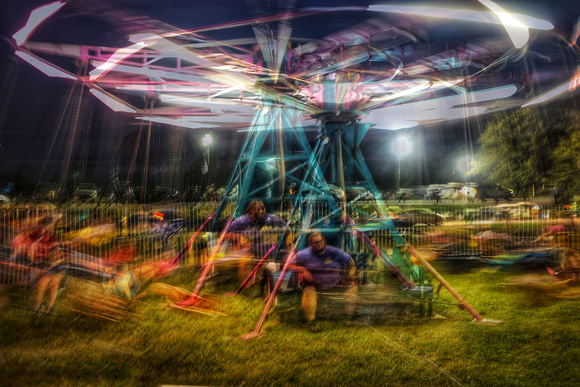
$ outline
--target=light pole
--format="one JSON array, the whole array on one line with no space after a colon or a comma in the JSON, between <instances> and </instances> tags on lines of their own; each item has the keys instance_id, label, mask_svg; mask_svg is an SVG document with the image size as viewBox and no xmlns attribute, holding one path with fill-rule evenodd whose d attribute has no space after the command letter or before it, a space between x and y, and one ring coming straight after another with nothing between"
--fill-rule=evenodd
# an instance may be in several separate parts
<instances>
[{"instance_id":1,"label":"light pole","mask_svg":"<svg viewBox=\"0 0 580 387\"><path fill-rule=\"evenodd\" d=\"M210 162L210 145L213 141L211 134L205 134L203 138L202 139L202 145L206 147L207 151L207 159L206 163L207 167L208 180L209 180Z\"/></svg>"},{"instance_id":2,"label":"light pole","mask_svg":"<svg viewBox=\"0 0 580 387\"><path fill-rule=\"evenodd\" d=\"M412 141L405 135L401 135L392 142L391 147L392 152L397 155L398 159L398 170L396 182L397 191L400 187L401 177L401 163L402 157L408 154L412 151L413 145Z\"/></svg>"},{"instance_id":3,"label":"light pole","mask_svg":"<svg viewBox=\"0 0 580 387\"><path fill-rule=\"evenodd\" d=\"M464 200L468 198L474 199L475 193L473 189L473 184L468 181L476 167L476 162L472 156L467 155L458 159L457 163L456 168L459 172L463 174L464 178L462 191Z\"/></svg>"},{"instance_id":4,"label":"light pole","mask_svg":"<svg viewBox=\"0 0 580 387\"><path fill-rule=\"evenodd\" d=\"M469 177L472 173L476 165L476 163L473 157L471 156L464 156L459 159L456 166L458 171L463 174L466 181L467 181L468 175Z\"/></svg>"},{"instance_id":5,"label":"light pole","mask_svg":"<svg viewBox=\"0 0 580 387\"><path fill-rule=\"evenodd\" d=\"M276 160L275 158L271 158L266 161L266 170L269 171L269 179L268 186L266 192L266 198L271 200L273 188L273 173L276 168Z\"/></svg>"},{"instance_id":6,"label":"light pole","mask_svg":"<svg viewBox=\"0 0 580 387\"><path fill-rule=\"evenodd\" d=\"M73 190L76 190L77 186L76 180L77 182L77 177L79 176L79 172L77 171L76 170L73 174L73 183L74 185Z\"/></svg>"}]
</instances>

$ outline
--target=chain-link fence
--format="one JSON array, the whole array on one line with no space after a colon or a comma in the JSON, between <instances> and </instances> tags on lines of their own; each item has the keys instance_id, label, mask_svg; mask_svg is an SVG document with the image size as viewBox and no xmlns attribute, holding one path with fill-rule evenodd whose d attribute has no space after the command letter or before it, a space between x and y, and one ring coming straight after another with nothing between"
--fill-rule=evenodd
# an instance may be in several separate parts
<instances>
[{"instance_id":1,"label":"chain-link fence","mask_svg":"<svg viewBox=\"0 0 580 387\"><path fill-rule=\"evenodd\" d=\"M309 203L294 207L293 203L268 209L289 222L288 230L265 230L245 234L246 242L227 240L216 252L217 243L225 221L235 210L235 201L225 207L219 219L214 219L211 230L208 225L184 255L185 263L200 266L215 252L215 258L223 258L231 254L239 254L241 248L250 248L252 259L262 258L274 243L278 243L277 260L298 243L298 237L314 230L322 231L328 236L329 244L336 244L354 254L365 247L344 237L354 229L366 232L382 250L388 251L395 243L391 232L384 223L388 215L397 233L414 246L442 257L480 256L485 258L494 257L527 248L532 249L563 247L576 249L580 247L576 230L579 222L574 209L560 206L543 206L527 203L492 206L404 206L380 206L376 203L360 201L348 207L347 217L342 218L340 209L331 207L328 203ZM69 253L69 260L77 260L79 268L88 261L134 265L150 261L158 261L175 257L186 245L194 233L218 207L219 202L202 202L159 205L126 205L110 207L81 207L57 208L46 205L22 205L0 209L0 241L3 264L2 282L14 282L19 269L7 264L20 261L28 264L44 260L50 251L59 248ZM95 272L101 269L92 264ZM15 272L6 274L7 269Z\"/></svg>"}]
</instances>

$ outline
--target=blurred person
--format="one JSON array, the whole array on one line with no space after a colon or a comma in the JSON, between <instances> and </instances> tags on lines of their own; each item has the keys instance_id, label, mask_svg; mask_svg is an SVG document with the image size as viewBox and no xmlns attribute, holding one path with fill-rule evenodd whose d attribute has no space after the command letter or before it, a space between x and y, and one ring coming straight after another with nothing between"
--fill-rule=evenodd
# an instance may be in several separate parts
<instances>
[{"instance_id":1,"label":"blurred person","mask_svg":"<svg viewBox=\"0 0 580 387\"><path fill-rule=\"evenodd\" d=\"M403 191L399 197L398 201L398 205L402 200L404 204L406 201L406 195Z\"/></svg>"},{"instance_id":2,"label":"blurred person","mask_svg":"<svg viewBox=\"0 0 580 387\"><path fill-rule=\"evenodd\" d=\"M254 268L257 263L256 260L261 259L268 250L278 239L278 235L275 233L270 234L273 238L268 238L268 231L285 230L287 225L285 221L278 216L266 212L264 203L258 199L253 199L247 206L243 215L233 221L229 226L227 230L227 237L229 242L233 248L234 259L223 259L220 263L222 267L217 271L237 266L238 276L239 281L243 282L247 276ZM227 265L224 269L223 264Z\"/></svg>"},{"instance_id":3,"label":"blurred person","mask_svg":"<svg viewBox=\"0 0 580 387\"><path fill-rule=\"evenodd\" d=\"M37 280L34 289L34 303L33 310L36 312L42 312L48 314L52 314L52 309L61 289L64 288L65 270L49 270ZM44 302L47 304L41 309Z\"/></svg>"},{"instance_id":4,"label":"blurred person","mask_svg":"<svg viewBox=\"0 0 580 387\"><path fill-rule=\"evenodd\" d=\"M264 203L258 199L253 199L247 206L243 215L233 221L229 226L227 230L227 234L228 240L236 246L239 252L244 250L258 256L263 251L267 251L268 246L264 246L264 241L260 237L261 231L266 231L278 229L285 229L287 225L285 221L277 216L266 212ZM248 240L248 236L253 239L252 243Z\"/></svg>"},{"instance_id":5,"label":"blurred person","mask_svg":"<svg viewBox=\"0 0 580 387\"><path fill-rule=\"evenodd\" d=\"M576 226L574 222L574 218L578 218L579 214L579 210L576 201L573 201L571 205L570 206L571 215L570 217L570 221L572 228L576 228Z\"/></svg>"},{"instance_id":6,"label":"blurred person","mask_svg":"<svg viewBox=\"0 0 580 387\"><path fill-rule=\"evenodd\" d=\"M530 243L547 242L551 242L556 244L557 246L564 247L568 244L569 235L572 230L568 225L561 223L556 224L544 227L541 234Z\"/></svg>"},{"instance_id":7,"label":"blurred person","mask_svg":"<svg viewBox=\"0 0 580 387\"><path fill-rule=\"evenodd\" d=\"M580 269L580 256L576 250L569 248L567 248L562 252L560 264L562 270L569 273L571 279L573 283L577 283L579 281Z\"/></svg>"},{"instance_id":8,"label":"blurred person","mask_svg":"<svg viewBox=\"0 0 580 387\"><path fill-rule=\"evenodd\" d=\"M48 314L52 314L52 309L57 298L61 291L66 285L68 281L64 281L66 277L66 272L65 255L61 249L56 248L48 252L41 263L33 263L28 281L34 294L34 299L33 310L36 312L42 312Z\"/></svg>"},{"instance_id":9,"label":"blurred person","mask_svg":"<svg viewBox=\"0 0 580 387\"><path fill-rule=\"evenodd\" d=\"M118 270L111 270L110 259L108 261L72 250L65 246L71 245L74 241L57 243L52 227L60 217L47 216L41 219L31 228L24 230L15 237L12 243L13 250L11 257L15 264L20 265L26 273L25 283L32 292L33 311L51 314L55 303L60 293L66 286L71 277L92 278L104 283L105 288L111 282L110 290L116 292L121 298L132 299L138 287L138 283L126 265L120 266ZM108 277L107 283L102 282Z\"/></svg>"},{"instance_id":10,"label":"blurred person","mask_svg":"<svg viewBox=\"0 0 580 387\"><path fill-rule=\"evenodd\" d=\"M328 291L342 293L346 296L345 312L349 315L353 315L358 288L356 282L356 266L351 256L337 247L327 245L324 236L319 232L314 232L309 237L309 247L297 253L289 264L289 268L298 274L298 280L302 288L302 305L310 330L314 332L320 330L315 322L318 301L318 291Z\"/></svg>"},{"instance_id":11,"label":"blurred person","mask_svg":"<svg viewBox=\"0 0 580 387\"><path fill-rule=\"evenodd\" d=\"M98 289L104 292L102 296L115 297L127 301L134 300L140 288L142 279L146 278L145 273L141 273L141 267L136 268L140 271L138 276L133 273L126 262L117 262L107 261L70 250L59 248L54 248L46 262L48 267L40 272L32 287L34 294L34 304L33 309L37 312L52 314L52 309L59 294L66 286L69 280L73 277L80 279L87 289L94 288L90 283L100 284ZM105 300L95 299L96 305Z\"/></svg>"},{"instance_id":12,"label":"blurred person","mask_svg":"<svg viewBox=\"0 0 580 387\"><path fill-rule=\"evenodd\" d=\"M264 203L258 199L253 199L248 205L243 215L232 222L228 228L228 233L237 233L245 231L261 231L264 227L277 228L286 228L286 222L278 216L266 212Z\"/></svg>"},{"instance_id":13,"label":"blurred person","mask_svg":"<svg viewBox=\"0 0 580 387\"><path fill-rule=\"evenodd\" d=\"M31 264L43 262L47 257L49 253L52 249L56 241L54 232L50 229L52 224L49 217L46 217L39 220L33 228L22 231L15 237L12 243L12 254L11 258L16 261L23 262Z\"/></svg>"},{"instance_id":14,"label":"blurred person","mask_svg":"<svg viewBox=\"0 0 580 387\"><path fill-rule=\"evenodd\" d=\"M32 228L26 229L16 235L12 243L12 249L11 258L15 263L23 265L27 267L25 282L34 293L33 309L38 312L46 300L46 305L42 312L50 313L56 299L64 277L59 265L62 260L62 255L58 249L55 249L56 243L55 233L50 228L56 221L49 216L39 219Z\"/></svg>"},{"instance_id":15,"label":"blurred person","mask_svg":"<svg viewBox=\"0 0 580 387\"><path fill-rule=\"evenodd\" d=\"M136 276L129 268L128 264L124 262L119 262L111 269L107 268L103 276L103 287L109 295L110 294L115 295L126 300L132 300L135 298L136 294L140 287L142 275ZM135 268L140 271L141 267Z\"/></svg>"}]
</instances>

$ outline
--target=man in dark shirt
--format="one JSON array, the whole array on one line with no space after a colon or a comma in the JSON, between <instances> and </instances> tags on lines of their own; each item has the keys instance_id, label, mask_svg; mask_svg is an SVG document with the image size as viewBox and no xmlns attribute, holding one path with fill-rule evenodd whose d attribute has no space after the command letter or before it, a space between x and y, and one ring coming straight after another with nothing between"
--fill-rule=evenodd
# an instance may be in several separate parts
<instances>
[{"instance_id":1,"label":"man in dark shirt","mask_svg":"<svg viewBox=\"0 0 580 387\"><path fill-rule=\"evenodd\" d=\"M282 228L286 227L286 222L277 216L266 212L264 203L258 199L253 199L248 205L245 214L232 222L228 228L228 232L259 231L264 227L277 228Z\"/></svg>"},{"instance_id":2,"label":"man in dark shirt","mask_svg":"<svg viewBox=\"0 0 580 387\"><path fill-rule=\"evenodd\" d=\"M236 244L239 249L244 248L251 248L252 252L256 258L260 258L277 239L277 231L285 229L287 224L284 220L277 216L266 212L264 204L260 199L254 199L248 205L244 214L232 222L227 230L230 243ZM270 238L262 234L269 234Z\"/></svg>"},{"instance_id":3,"label":"man in dark shirt","mask_svg":"<svg viewBox=\"0 0 580 387\"><path fill-rule=\"evenodd\" d=\"M303 287L302 306L311 329L315 331L317 327L314 323L317 307L317 291L326 291L330 289L335 289L340 292L344 292L346 299L345 312L351 315L354 311L354 304L358 291L356 284L356 267L353 259L345 252L333 246L326 246L326 240L320 232L310 234L309 241L309 247L297 253L290 263L289 268L298 273L299 281Z\"/></svg>"},{"instance_id":4,"label":"man in dark shirt","mask_svg":"<svg viewBox=\"0 0 580 387\"><path fill-rule=\"evenodd\" d=\"M230 257L229 266L238 266L238 279L242 282L257 264L257 260L263 257L273 244L277 242L280 236L280 232L284 233L287 223L278 216L266 212L264 203L258 199L254 199L247 205L244 215L238 218L231 223L227 230L229 243L234 247L234 255L240 258L234 258Z\"/></svg>"}]
</instances>

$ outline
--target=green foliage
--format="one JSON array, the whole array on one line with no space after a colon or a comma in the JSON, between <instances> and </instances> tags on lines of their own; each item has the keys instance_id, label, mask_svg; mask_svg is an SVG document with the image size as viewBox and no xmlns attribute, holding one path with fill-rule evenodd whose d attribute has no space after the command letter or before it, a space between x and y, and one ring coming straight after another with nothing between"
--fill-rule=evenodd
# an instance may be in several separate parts
<instances>
[{"instance_id":1,"label":"green foliage","mask_svg":"<svg viewBox=\"0 0 580 387\"><path fill-rule=\"evenodd\" d=\"M479 165L477 171L480 177L485 181L502 185L522 192L526 199L532 184L577 184L580 161L579 155L580 145L580 115L577 111L554 107L538 109L520 109L513 112L499 114L491 119L485 131L479 140L481 147L478 155Z\"/></svg>"},{"instance_id":2,"label":"green foliage","mask_svg":"<svg viewBox=\"0 0 580 387\"><path fill-rule=\"evenodd\" d=\"M547 167L543 161L549 159L550 149L548 130L537 110L529 109L521 109L511 113L506 113L496 116L489 124L486 130L480 138L481 149L478 158L480 162L481 171L487 174L487 181L524 192L525 198L528 189L533 184L537 182L539 177L543 175Z\"/></svg>"},{"instance_id":3,"label":"green foliage","mask_svg":"<svg viewBox=\"0 0 580 387\"><path fill-rule=\"evenodd\" d=\"M565 129L565 134L560 139L552 154L553 166L550 176L556 184L567 184L572 191L580 182L580 112L576 111L568 111L564 113L563 121L569 123Z\"/></svg>"}]
</instances>

